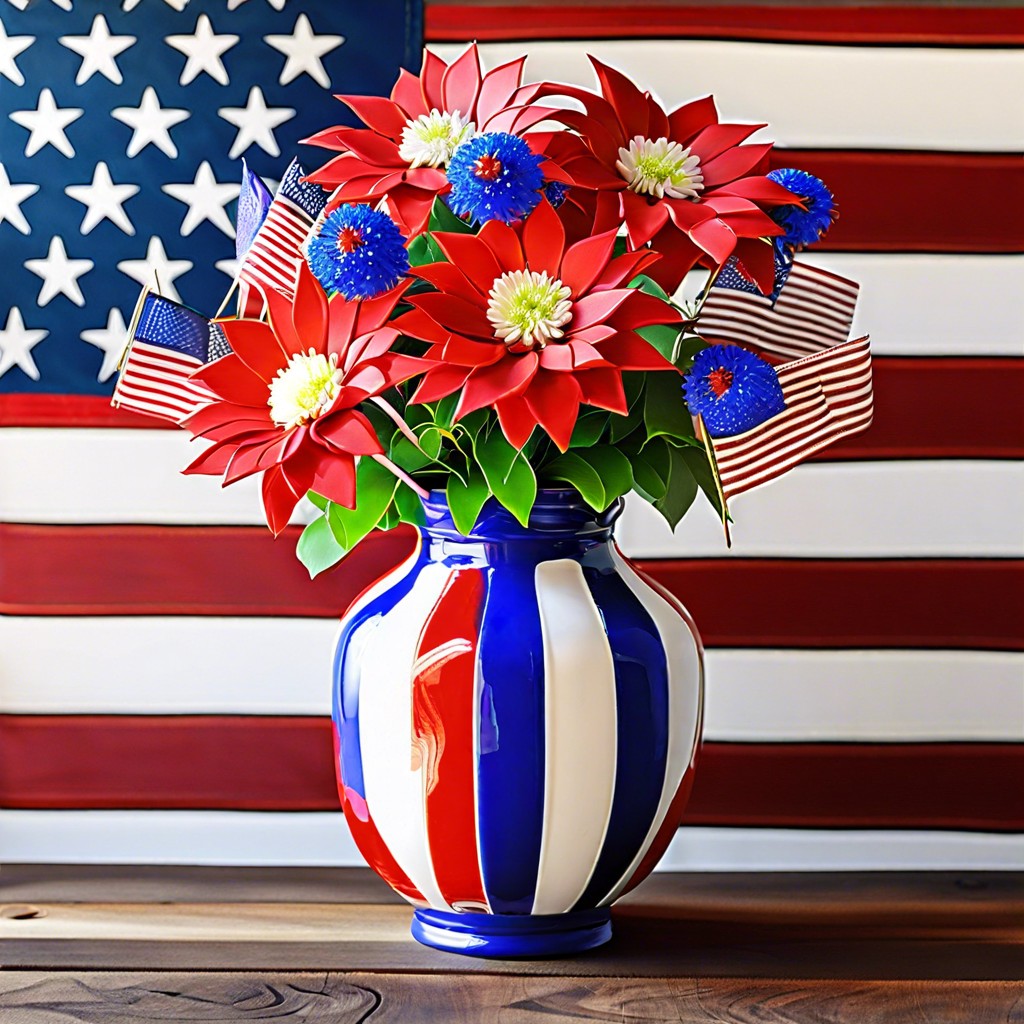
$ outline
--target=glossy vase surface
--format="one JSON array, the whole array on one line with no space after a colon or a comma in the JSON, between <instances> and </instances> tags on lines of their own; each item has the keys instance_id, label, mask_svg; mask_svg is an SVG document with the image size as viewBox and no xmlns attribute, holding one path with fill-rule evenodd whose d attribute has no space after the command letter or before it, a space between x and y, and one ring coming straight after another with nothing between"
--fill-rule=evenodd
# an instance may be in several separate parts
<instances>
[{"instance_id":1,"label":"glossy vase surface","mask_svg":"<svg viewBox=\"0 0 1024 1024\"><path fill-rule=\"evenodd\" d=\"M677 599L637 570L616 548L612 531L622 503L597 516L572 490L540 492L527 529L495 502L487 503L470 537L459 534L440 491L424 503L427 519L412 554L366 589L343 617L335 660L334 712L339 788L352 837L371 866L415 907L413 935L430 946L469 954L515 958L565 954L597 946L610 937L610 904L648 875L675 833L693 778L702 718L703 660L700 640L691 618Z\"/></svg>"}]
</instances>

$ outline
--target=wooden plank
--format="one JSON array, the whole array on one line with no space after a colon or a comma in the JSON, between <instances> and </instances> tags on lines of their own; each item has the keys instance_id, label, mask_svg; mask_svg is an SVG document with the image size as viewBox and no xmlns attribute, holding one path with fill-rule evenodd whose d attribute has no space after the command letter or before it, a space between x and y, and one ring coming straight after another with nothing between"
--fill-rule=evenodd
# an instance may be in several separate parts
<instances>
[{"instance_id":1,"label":"wooden plank","mask_svg":"<svg viewBox=\"0 0 1024 1024\"><path fill-rule=\"evenodd\" d=\"M70 1020L101 1024L141 1024L152 1020L242 1022L269 1018L326 1024L450 1022L454 1024L532 1024L540 1018L553 1024L578 1020L739 1024L770 1019L778 1024L856 1021L860 1024L897 1024L912 1018L945 1024L983 1024L1011 1020L1023 987L1016 983L804 982L739 979L660 978L638 981L577 976L560 978L473 975L465 976L297 973L262 975L213 973L197 975L112 973L46 975L20 972L0 976L0 1012L12 1010L19 1024L54 1024Z\"/></svg>"}]
</instances>

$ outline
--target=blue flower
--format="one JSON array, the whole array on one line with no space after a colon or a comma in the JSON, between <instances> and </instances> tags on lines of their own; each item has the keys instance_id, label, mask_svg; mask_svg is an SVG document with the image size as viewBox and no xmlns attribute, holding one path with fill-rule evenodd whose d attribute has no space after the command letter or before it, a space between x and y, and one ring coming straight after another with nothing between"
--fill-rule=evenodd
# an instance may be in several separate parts
<instances>
[{"instance_id":1,"label":"blue flower","mask_svg":"<svg viewBox=\"0 0 1024 1024\"><path fill-rule=\"evenodd\" d=\"M683 387L688 408L692 415L701 415L708 432L712 437L729 436L741 433L762 423L785 409L785 401L774 367L754 353L737 345L713 345L698 353L689 372L684 378Z\"/></svg>"},{"instance_id":2,"label":"blue flower","mask_svg":"<svg viewBox=\"0 0 1024 1024\"><path fill-rule=\"evenodd\" d=\"M544 187L544 194L553 208L557 209L564 203L571 186L562 182L552 180L546 183Z\"/></svg>"},{"instance_id":3,"label":"blue flower","mask_svg":"<svg viewBox=\"0 0 1024 1024\"><path fill-rule=\"evenodd\" d=\"M311 271L328 293L340 292L347 300L366 299L382 294L397 285L408 272L410 266L404 238L391 217L364 204L349 204L338 207L327 217L316 236L309 242L307 258Z\"/></svg>"},{"instance_id":4,"label":"blue flower","mask_svg":"<svg viewBox=\"0 0 1024 1024\"><path fill-rule=\"evenodd\" d=\"M829 230L835 215L835 203L831 192L819 178L799 169L787 168L772 171L766 176L801 198L807 208L803 210L793 205L784 205L769 211L771 218L786 230L786 234L776 239L776 243L792 249L802 248L816 243Z\"/></svg>"},{"instance_id":5,"label":"blue flower","mask_svg":"<svg viewBox=\"0 0 1024 1024\"><path fill-rule=\"evenodd\" d=\"M539 203L544 182L540 167L543 158L534 154L523 140L509 133L494 132L480 135L462 144L455 150L447 169L447 177L453 188L447 198L448 206L459 216L468 214L478 222L497 220L509 223L527 216Z\"/></svg>"}]
</instances>

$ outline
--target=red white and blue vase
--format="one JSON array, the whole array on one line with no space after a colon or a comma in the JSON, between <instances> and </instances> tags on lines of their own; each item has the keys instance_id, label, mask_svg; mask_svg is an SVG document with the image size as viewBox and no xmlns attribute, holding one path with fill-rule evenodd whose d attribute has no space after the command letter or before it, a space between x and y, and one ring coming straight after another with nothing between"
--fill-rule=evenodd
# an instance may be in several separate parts
<instances>
[{"instance_id":1,"label":"red white and blue vase","mask_svg":"<svg viewBox=\"0 0 1024 1024\"><path fill-rule=\"evenodd\" d=\"M676 831L691 786L701 732L704 653L693 621L678 600L632 565L616 548L612 534L622 501L598 516L572 490L541 491L526 529L492 500L468 537L457 531L441 491L424 502L427 520L412 555L365 590L343 618L335 662L334 720L338 745L339 790L354 840L372 868L415 907L412 932L419 941L443 950L493 957L533 957L572 953L597 946L611 938L610 905L650 873Z\"/></svg>"}]
</instances>

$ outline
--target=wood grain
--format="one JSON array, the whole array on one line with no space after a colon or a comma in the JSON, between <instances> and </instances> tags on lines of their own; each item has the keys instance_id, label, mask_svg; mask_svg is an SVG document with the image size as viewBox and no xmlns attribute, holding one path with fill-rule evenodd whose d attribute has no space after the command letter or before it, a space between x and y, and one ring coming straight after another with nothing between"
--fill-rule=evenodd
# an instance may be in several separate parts
<instances>
[{"instance_id":1,"label":"wood grain","mask_svg":"<svg viewBox=\"0 0 1024 1024\"><path fill-rule=\"evenodd\" d=\"M285 975L207 974L200 975L115 973L84 975L0 974L0 1015L21 1024L140 1024L149 1020L238 1022L300 1020L317 1024L555 1024L581 1021L746 1024L769 1021L773 1024L903 1024L909 1020L940 1024L1016 1024L1024 1019L1020 983L924 983L751 981L746 979L657 978L640 981L607 978L476 975L458 977L415 974L304 974Z\"/></svg>"}]
</instances>

